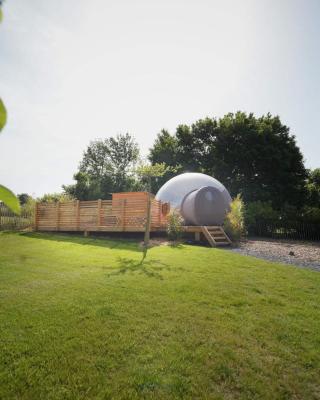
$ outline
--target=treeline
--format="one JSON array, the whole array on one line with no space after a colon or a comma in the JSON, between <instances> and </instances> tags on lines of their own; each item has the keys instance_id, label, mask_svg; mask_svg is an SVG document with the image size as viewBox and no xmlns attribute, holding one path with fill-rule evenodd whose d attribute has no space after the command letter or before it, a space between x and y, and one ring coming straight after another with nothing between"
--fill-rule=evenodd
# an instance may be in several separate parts
<instances>
[{"instance_id":1,"label":"treeline","mask_svg":"<svg viewBox=\"0 0 320 400\"><path fill-rule=\"evenodd\" d=\"M158 134L147 158L151 164L163 163L171 167L163 177L152 179L152 190L154 194L170 177L183 172L201 172L215 177L225 185L233 197L240 193L246 205L246 220L248 225L258 220L266 219L306 220L320 223L320 169L307 170L304 164L303 156L297 144L294 136L290 134L288 127L281 123L280 118L269 114L259 117L241 112L227 114L221 118L207 118L199 120L191 125L179 125L173 134L164 129ZM71 185L64 185L62 194L45 195L43 201L55 200L61 196L66 199L75 198L82 200L105 199L110 198L111 192L145 190L144 183L135 172L140 160L139 146L130 133L109 138L96 140L90 143L84 154L74 177L75 183Z\"/></svg>"}]
</instances>

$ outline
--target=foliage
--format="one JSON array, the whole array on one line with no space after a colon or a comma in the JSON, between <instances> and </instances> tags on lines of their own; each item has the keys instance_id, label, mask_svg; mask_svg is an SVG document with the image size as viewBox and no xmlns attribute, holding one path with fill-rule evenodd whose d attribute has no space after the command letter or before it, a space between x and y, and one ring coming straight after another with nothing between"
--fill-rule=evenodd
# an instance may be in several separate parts
<instances>
[{"instance_id":1,"label":"foliage","mask_svg":"<svg viewBox=\"0 0 320 400\"><path fill-rule=\"evenodd\" d=\"M301 218L299 218L303 221L308 223L319 224L319 230L320 228L320 208L318 207L312 207L306 206L302 209Z\"/></svg>"},{"instance_id":2,"label":"foliage","mask_svg":"<svg viewBox=\"0 0 320 400\"><path fill-rule=\"evenodd\" d=\"M167 234L170 240L177 240L181 238L182 232L183 219L178 210L174 209L169 214L167 218Z\"/></svg>"},{"instance_id":3,"label":"foliage","mask_svg":"<svg viewBox=\"0 0 320 400\"><path fill-rule=\"evenodd\" d=\"M307 205L312 207L316 207L320 208L320 168L318 168L313 170L309 171L306 188L307 188Z\"/></svg>"},{"instance_id":4,"label":"foliage","mask_svg":"<svg viewBox=\"0 0 320 400\"><path fill-rule=\"evenodd\" d=\"M28 214L32 214L34 212L36 200L32 196L28 196L27 201L21 206L22 212L23 213Z\"/></svg>"},{"instance_id":5,"label":"foliage","mask_svg":"<svg viewBox=\"0 0 320 400\"><path fill-rule=\"evenodd\" d=\"M320 308L320 274L316 272L268 262L218 249L183 245L178 247L160 246L148 250L148 261L142 264L138 244L132 241L85 238L72 235L32 234L0 234L0 276L1 306L0 320L1 338L0 354L1 398L6 399L153 399L316 399L320 389L320 356L319 352Z\"/></svg>"},{"instance_id":6,"label":"foliage","mask_svg":"<svg viewBox=\"0 0 320 400\"><path fill-rule=\"evenodd\" d=\"M273 237L288 237L305 239L317 237L316 231L319 231L320 223L320 208L307 206L300 208L295 207L289 204L284 204L281 210L274 210L270 202L253 202L246 204L245 217L245 222L249 235L253 235Z\"/></svg>"},{"instance_id":7,"label":"foliage","mask_svg":"<svg viewBox=\"0 0 320 400\"><path fill-rule=\"evenodd\" d=\"M190 126L178 125L175 135L160 134L150 152L150 161L165 162L168 158L167 154L171 155L173 165L179 166L179 170L203 172L215 177L224 183L233 197L240 192L245 202L259 201L272 203L273 208L278 209L286 202L296 206L303 206L306 197L305 182L307 172L303 163L303 157L296 143L295 137L290 135L288 127L282 124L279 117L268 114L259 118L242 112L234 114L230 113L219 119L213 118L206 118L198 121Z\"/></svg>"},{"instance_id":8,"label":"foliage","mask_svg":"<svg viewBox=\"0 0 320 400\"><path fill-rule=\"evenodd\" d=\"M2 202L10 209L15 213L18 214L20 213L20 206L19 202L17 198L13 193L12 191L2 185L0 185L0 202Z\"/></svg>"},{"instance_id":9,"label":"foliage","mask_svg":"<svg viewBox=\"0 0 320 400\"><path fill-rule=\"evenodd\" d=\"M4 104L0 97L0 131L2 130L6 123L7 119L7 113Z\"/></svg>"},{"instance_id":10,"label":"foliage","mask_svg":"<svg viewBox=\"0 0 320 400\"><path fill-rule=\"evenodd\" d=\"M157 136L149 154L149 160L153 165L158 164L165 163L169 167L163 176L157 178L152 181L152 192L155 193L159 190L162 185L182 170L179 164L178 159L178 145L177 138L169 133L168 131L163 129Z\"/></svg>"},{"instance_id":11,"label":"foliage","mask_svg":"<svg viewBox=\"0 0 320 400\"><path fill-rule=\"evenodd\" d=\"M74 197L66 193L47 193L37 199L37 201L42 202L48 203L55 202L66 202L74 200Z\"/></svg>"},{"instance_id":12,"label":"foliage","mask_svg":"<svg viewBox=\"0 0 320 400\"><path fill-rule=\"evenodd\" d=\"M135 171L140 178L145 184L148 191L151 191L151 182L152 178L156 178L164 176L170 169L165 163L161 163L149 164L140 163L140 164L136 169Z\"/></svg>"},{"instance_id":13,"label":"foliage","mask_svg":"<svg viewBox=\"0 0 320 400\"><path fill-rule=\"evenodd\" d=\"M4 1L2 0L0 0L0 23L2 21L3 17L2 9L1 8Z\"/></svg>"},{"instance_id":14,"label":"foliage","mask_svg":"<svg viewBox=\"0 0 320 400\"><path fill-rule=\"evenodd\" d=\"M250 226L256 223L256 221L263 220L271 220L275 221L280 219L280 215L279 211L274 210L270 201L268 202L257 201L255 202L247 203L245 209L245 222L246 226Z\"/></svg>"},{"instance_id":15,"label":"foliage","mask_svg":"<svg viewBox=\"0 0 320 400\"><path fill-rule=\"evenodd\" d=\"M111 178L106 176L99 178L92 176L87 173L79 172L74 175L74 179L76 180L76 184L72 185L63 185L62 187L65 193L77 199L82 200L95 200L100 198L105 199L111 198L111 195L113 186L113 182Z\"/></svg>"},{"instance_id":16,"label":"foliage","mask_svg":"<svg viewBox=\"0 0 320 400\"><path fill-rule=\"evenodd\" d=\"M2 185L0 185L0 202L2 202L8 207L15 213L18 214L20 213L20 205L18 200L11 190ZM0 99L0 133L7 121L7 112L3 102L1 98ZM2 12L1 8L2 4L2 1L0 0L0 23L2 19Z\"/></svg>"},{"instance_id":17,"label":"foliage","mask_svg":"<svg viewBox=\"0 0 320 400\"><path fill-rule=\"evenodd\" d=\"M33 197L26 193L20 193L22 194L18 194L17 197L21 206L22 206L28 202L30 198L31 198Z\"/></svg>"},{"instance_id":18,"label":"foliage","mask_svg":"<svg viewBox=\"0 0 320 400\"><path fill-rule=\"evenodd\" d=\"M112 192L130 191L137 185L133 170L139 156L139 148L133 137L129 133L118 135L114 137L92 141L83 155L83 158L80 164L79 170L74 176L76 183L73 185L63 185L64 191L80 200L93 200L101 198L105 199L110 197Z\"/></svg>"},{"instance_id":19,"label":"foliage","mask_svg":"<svg viewBox=\"0 0 320 400\"><path fill-rule=\"evenodd\" d=\"M224 226L226 232L230 238L235 241L239 241L245 232L244 211L244 204L242 199L240 195L237 195L232 201L230 206L230 210L225 217Z\"/></svg>"}]
</instances>

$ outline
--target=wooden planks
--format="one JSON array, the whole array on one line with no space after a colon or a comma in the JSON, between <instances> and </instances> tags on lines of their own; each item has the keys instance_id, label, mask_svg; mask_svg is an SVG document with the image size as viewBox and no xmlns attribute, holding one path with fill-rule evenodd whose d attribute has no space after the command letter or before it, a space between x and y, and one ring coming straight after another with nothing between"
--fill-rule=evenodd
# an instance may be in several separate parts
<instances>
[{"instance_id":1,"label":"wooden planks","mask_svg":"<svg viewBox=\"0 0 320 400\"><path fill-rule=\"evenodd\" d=\"M34 228L41 231L83 231L87 232L92 231L117 231L142 232L145 230L148 192L130 192L126 193L114 193L111 200L78 201L80 200L58 203L37 203ZM163 212L163 204L155 199L151 194L152 201L151 214L152 212L151 225L151 230L164 230L166 225L166 220L167 216Z\"/></svg>"},{"instance_id":2,"label":"wooden planks","mask_svg":"<svg viewBox=\"0 0 320 400\"><path fill-rule=\"evenodd\" d=\"M202 232L203 235L212 247L223 246L230 245L232 242L225 232L222 226L184 226L182 231L193 233L195 233L195 240L200 240L200 236Z\"/></svg>"}]
</instances>

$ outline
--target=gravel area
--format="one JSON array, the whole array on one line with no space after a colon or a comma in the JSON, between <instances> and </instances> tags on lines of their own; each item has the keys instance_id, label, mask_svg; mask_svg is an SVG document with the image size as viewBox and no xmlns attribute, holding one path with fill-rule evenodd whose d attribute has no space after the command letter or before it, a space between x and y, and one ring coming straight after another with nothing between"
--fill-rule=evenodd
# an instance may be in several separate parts
<instances>
[{"instance_id":1,"label":"gravel area","mask_svg":"<svg viewBox=\"0 0 320 400\"><path fill-rule=\"evenodd\" d=\"M230 251L245 255L248 255L267 260L275 262L279 262L288 264L292 264L303 268L307 268L319 271L320 273L320 242L291 241L285 240L259 239L250 239L241 243L238 247L231 248Z\"/></svg>"}]
</instances>

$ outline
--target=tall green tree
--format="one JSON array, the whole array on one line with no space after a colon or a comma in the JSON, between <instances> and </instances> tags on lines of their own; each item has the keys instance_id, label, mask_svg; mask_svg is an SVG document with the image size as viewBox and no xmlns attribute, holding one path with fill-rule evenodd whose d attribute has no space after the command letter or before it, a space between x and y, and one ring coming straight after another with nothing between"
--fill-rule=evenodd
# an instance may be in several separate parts
<instances>
[{"instance_id":1,"label":"tall green tree","mask_svg":"<svg viewBox=\"0 0 320 400\"><path fill-rule=\"evenodd\" d=\"M316 168L316 169L309 171L307 182L307 202L308 206L320 208L320 168Z\"/></svg>"},{"instance_id":2,"label":"tall green tree","mask_svg":"<svg viewBox=\"0 0 320 400\"><path fill-rule=\"evenodd\" d=\"M84 153L78 171L74 176L76 183L73 185L63 186L65 192L81 200L91 200L101 198L109 198L112 192L128 191L133 189L137 184L134 173L132 172L139 157L139 149L138 145L132 136L128 133L118 135L114 137L92 141Z\"/></svg>"},{"instance_id":3,"label":"tall green tree","mask_svg":"<svg viewBox=\"0 0 320 400\"><path fill-rule=\"evenodd\" d=\"M178 160L178 141L175 135L171 135L167 130L163 129L157 136L153 145L150 151L148 158L152 165L162 164L164 163L167 167L163 174L154 177L151 181L151 186L149 190L153 193L156 193L163 184L168 180L174 176L177 172L181 170L181 167Z\"/></svg>"}]
</instances>

